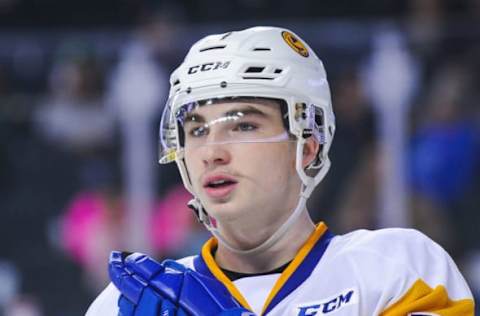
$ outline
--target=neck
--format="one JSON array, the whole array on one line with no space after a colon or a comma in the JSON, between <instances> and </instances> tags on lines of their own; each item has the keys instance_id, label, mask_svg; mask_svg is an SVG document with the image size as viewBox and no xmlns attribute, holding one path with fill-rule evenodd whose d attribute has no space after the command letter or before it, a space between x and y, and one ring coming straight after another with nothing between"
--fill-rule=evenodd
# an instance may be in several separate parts
<instances>
[{"instance_id":1,"label":"neck","mask_svg":"<svg viewBox=\"0 0 480 316\"><path fill-rule=\"evenodd\" d=\"M223 268L229 270L244 273L260 273L272 270L292 260L295 256L300 248L305 242L314 230L315 226L308 214L307 210L304 210L298 219L274 245L265 251L248 255L236 253L231 251L220 242L215 255L215 259L218 265Z\"/></svg>"}]
</instances>

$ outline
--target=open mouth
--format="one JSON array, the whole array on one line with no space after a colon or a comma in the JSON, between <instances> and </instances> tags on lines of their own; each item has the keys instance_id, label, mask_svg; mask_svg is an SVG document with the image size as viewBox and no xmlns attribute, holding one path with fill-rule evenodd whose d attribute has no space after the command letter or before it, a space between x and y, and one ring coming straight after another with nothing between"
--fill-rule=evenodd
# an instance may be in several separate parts
<instances>
[{"instance_id":1,"label":"open mouth","mask_svg":"<svg viewBox=\"0 0 480 316\"><path fill-rule=\"evenodd\" d=\"M218 180L212 181L207 183L206 187L213 188L220 188L231 185L236 183L236 182L231 180L227 180L221 179L223 180Z\"/></svg>"},{"instance_id":2,"label":"open mouth","mask_svg":"<svg viewBox=\"0 0 480 316\"><path fill-rule=\"evenodd\" d=\"M230 193L234 190L238 182L232 179L221 176L211 177L204 182L204 188L207 195L211 198L217 199L220 198L224 198L228 197Z\"/></svg>"}]
</instances>

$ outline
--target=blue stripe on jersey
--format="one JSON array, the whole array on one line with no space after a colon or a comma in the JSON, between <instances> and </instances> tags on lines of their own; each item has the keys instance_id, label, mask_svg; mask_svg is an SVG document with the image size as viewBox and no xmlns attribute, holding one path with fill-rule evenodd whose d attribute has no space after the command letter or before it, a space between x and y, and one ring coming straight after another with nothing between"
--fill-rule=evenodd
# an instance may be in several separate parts
<instances>
[{"instance_id":1,"label":"blue stripe on jersey","mask_svg":"<svg viewBox=\"0 0 480 316\"><path fill-rule=\"evenodd\" d=\"M272 300L262 315L267 315L272 309L305 281L309 277L316 266L321 259L327 248L331 240L334 236L328 229L317 242L308 254L303 261L295 271L289 278Z\"/></svg>"}]
</instances>

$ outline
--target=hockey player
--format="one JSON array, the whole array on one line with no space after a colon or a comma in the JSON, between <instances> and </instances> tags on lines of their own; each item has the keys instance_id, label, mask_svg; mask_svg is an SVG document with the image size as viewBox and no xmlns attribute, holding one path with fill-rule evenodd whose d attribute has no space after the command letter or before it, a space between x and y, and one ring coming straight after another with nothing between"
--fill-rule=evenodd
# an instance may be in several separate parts
<instances>
[{"instance_id":1,"label":"hockey player","mask_svg":"<svg viewBox=\"0 0 480 316\"><path fill-rule=\"evenodd\" d=\"M306 210L306 201L317 184L322 180L330 166L328 155L335 129L329 88L323 64L306 43L289 30L272 27L257 27L241 31L209 36L193 45L182 64L172 73L170 96L163 115L160 130L160 163L176 161L185 187L196 197L190 203L199 218L214 236L203 246L201 254L176 261L166 261L160 264L145 255L113 252L110 259L109 270L112 282L88 309L87 316L134 315L288 315L308 316L319 315L399 315L473 315L474 303L468 286L449 255L438 245L418 231L407 229L358 230L343 236L335 236L324 223L314 224Z\"/></svg>"}]
</instances>

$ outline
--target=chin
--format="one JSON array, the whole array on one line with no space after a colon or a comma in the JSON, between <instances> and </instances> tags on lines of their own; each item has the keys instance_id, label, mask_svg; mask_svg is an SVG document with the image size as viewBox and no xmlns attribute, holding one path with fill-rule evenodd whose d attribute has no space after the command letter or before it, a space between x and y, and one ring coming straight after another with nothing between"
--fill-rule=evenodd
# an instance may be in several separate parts
<instances>
[{"instance_id":1,"label":"chin","mask_svg":"<svg viewBox=\"0 0 480 316\"><path fill-rule=\"evenodd\" d=\"M217 201L209 201L204 205L208 213L209 214L219 221L224 222L235 220L244 216L245 216L245 212L244 212L242 207L241 207L236 203L230 200L226 201L221 201L215 200Z\"/></svg>"}]
</instances>

